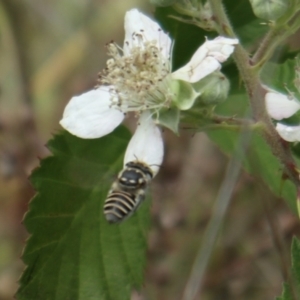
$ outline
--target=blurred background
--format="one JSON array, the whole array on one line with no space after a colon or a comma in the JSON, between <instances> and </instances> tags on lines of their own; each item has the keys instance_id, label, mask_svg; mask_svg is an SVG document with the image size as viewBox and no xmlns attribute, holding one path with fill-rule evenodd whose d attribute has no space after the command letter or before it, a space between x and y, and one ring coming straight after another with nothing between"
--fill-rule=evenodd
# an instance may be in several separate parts
<instances>
[{"instance_id":1,"label":"blurred background","mask_svg":"<svg viewBox=\"0 0 300 300\"><path fill-rule=\"evenodd\" d=\"M34 193L28 179L31 171L39 165L39 159L51 154L44 145L52 135L60 129L59 122L66 104L72 96L90 89L96 84L97 73L104 67L107 58L105 44L113 39L122 46L124 13L133 6L151 15L154 10L147 1L137 0L99 0L55 0L49 1L27 0L0 0L0 7L0 202L0 300L12 299L17 287L17 281L25 267L20 258L28 234L22 224L22 218ZM204 133L195 134L183 129L179 138L166 130L164 134L166 149L165 160L160 172L152 184L152 226L149 236L148 263L145 273L145 284L140 292L133 291L132 300L152 299L167 300L180 299L186 287L208 223L212 216L214 202L223 179L228 160L208 139ZM282 277L286 271L284 265L289 259L291 237L299 231L299 222L286 206L282 199L274 198L268 189L243 172L236 183L229 207L202 283L201 299L273 299L281 293ZM127 124L132 128L133 123L128 119Z\"/></svg>"}]
</instances>

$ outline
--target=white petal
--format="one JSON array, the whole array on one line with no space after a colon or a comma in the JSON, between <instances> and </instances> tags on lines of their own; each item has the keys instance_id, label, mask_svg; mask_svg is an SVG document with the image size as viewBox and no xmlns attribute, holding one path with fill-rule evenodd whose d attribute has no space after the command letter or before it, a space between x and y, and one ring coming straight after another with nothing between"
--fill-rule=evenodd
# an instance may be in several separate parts
<instances>
[{"instance_id":1,"label":"white petal","mask_svg":"<svg viewBox=\"0 0 300 300\"><path fill-rule=\"evenodd\" d=\"M188 64L173 73L172 74L172 78L181 80L192 83L198 82L198 81L215 71L220 69L221 65L215 58L211 57L205 57L202 62L201 64L201 68L197 68L195 69L191 67L192 66Z\"/></svg>"},{"instance_id":2,"label":"white petal","mask_svg":"<svg viewBox=\"0 0 300 300\"><path fill-rule=\"evenodd\" d=\"M266 103L266 108L268 113L271 117L272 118L276 120L282 120L282 119L291 117L294 114L300 109L300 105L297 101L293 99L289 99L286 95L273 91L271 92L267 92L265 97Z\"/></svg>"},{"instance_id":3,"label":"white petal","mask_svg":"<svg viewBox=\"0 0 300 300\"><path fill-rule=\"evenodd\" d=\"M111 132L121 123L124 118L124 114L120 111L112 108L110 108L110 98L109 87L101 87L99 88L72 98L65 108L62 119L60 123L64 128L74 135L79 137L88 139L91 138L99 138Z\"/></svg>"},{"instance_id":4,"label":"white petal","mask_svg":"<svg viewBox=\"0 0 300 300\"><path fill-rule=\"evenodd\" d=\"M276 128L277 131L281 137L283 139L289 142L299 142L300 140L300 126L289 126L279 123L277 123Z\"/></svg>"},{"instance_id":5,"label":"white petal","mask_svg":"<svg viewBox=\"0 0 300 300\"><path fill-rule=\"evenodd\" d=\"M207 40L204 44L208 50L208 55L212 56L218 60L219 62L223 62L226 61L229 56L233 53L234 49L234 45L238 44L240 42L236 39L227 38L219 36L213 40L209 41Z\"/></svg>"},{"instance_id":6,"label":"white petal","mask_svg":"<svg viewBox=\"0 0 300 300\"><path fill-rule=\"evenodd\" d=\"M172 74L173 79L178 79L186 81L193 83L198 81L206 76L211 73L221 68L220 62L224 62L231 55L234 50L234 45L238 44L238 40L222 37L218 37L210 41L208 40L201 46L198 49L187 64L173 73Z\"/></svg>"},{"instance_id":7,"label":"white petal","mask_svg":"<svg viewBox=\"0 0 300 300\"><path fill-rule=\"evenodd\" d=\"M136 9L132 9L126 13L125 18L125 37L123 49L124 51L124 55L128 55L130 53L130 49L135 46L139 46L142 47L143 45L140 38L135 35L137 34L141 37L143 42L157 40L157 46L160 47L162 53L164 57L169 58L171 49L171 40L169 36L165 34L159 25L148 17L141 13Z\"/></svg>"},{"instance_id":8,"label":"white petal","mask_svg":"<svg viewBox=\"0 0 300 300\"><path fill-rule=\"evenodd\" d=\"M124 161L124 165L129 162L138 160L145 163L149 165L155 176L158 172L163 159L164 150L163 147L163 141L160 129L156 126L149 113L145 111L139 119L139 124L134 134L129 143L125 154Z\"/></svg>"}]
</instances>

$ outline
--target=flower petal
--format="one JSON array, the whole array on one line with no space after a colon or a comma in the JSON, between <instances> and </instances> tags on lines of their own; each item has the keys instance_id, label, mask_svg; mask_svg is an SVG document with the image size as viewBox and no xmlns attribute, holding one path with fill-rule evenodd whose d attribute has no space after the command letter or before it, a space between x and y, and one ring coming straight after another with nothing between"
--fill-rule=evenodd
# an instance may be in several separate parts
<instances>
[{"instance_id":1,"label":"flower petal","mask_svg":"<svg viewBox=\"0 0 300 300\"><path fill-rule=\"evenodd\" d=\"M187 64L173 73L172 74L173 79L178 79L186 81L193 83L198 81L213 72L221 68L220 62L224 62L231 55L234 50L234 45L238 44L238 39L232 39L219 36L213 40L210 41L208 40L201 46L198 49Z\"/></svg>"},{"instance_id":2,"label":"flower petal","mask_svg":"<svg viewBox=\"0 0 300 300\"><path fill-rule=\"evenodd\" d=\"M201 68L196 68L192 67L189 63L183 67L173 73L172 74L172 78L177 79L178 79L192 83L198 82L201 79L205 77L215 71L220 69L221 65L215 58L211 57L205 57L201 63Z\"/></svg>"},{"instance_id":3,"label":"flower petal","mask_svg":"<svg viewBox=\"0 0 300 300\"><path fill-rule=\"evenodd\" d=\"M142 47L143 45L139 36L142 37L142 42L149 41L157 40L157 45L161 50L164 57L169 58L171 49L171 40L169 36L165 34L159 25L148 17L141 13L136 9L132 9L126 13L125 18L125 37L123 49L125 55L129 54L131 48L137 46Z\"/></svg>"},{"instance_id":4,"label":"flower petal","mask_svg":"<svg viewBox=\"0 0 300 300\"><path fill-rule=\"evenodd\" d=\"M277 122L276 129L281 138L289 142L299 142L300 140L300 126L288 126Z\"/></svg>"},{"instance_id":5,"label":"flower petal","mask_svg":"<svg viewBox=\"0 0 300 300\"><path fill-rule=\"evenodd\" d=\"M62 120L60 122L61 125L72 134L81 138L98 138L110 133L121 123L124 118L124 114L118 110L110 107L111 102L110 97L109 87L101 87L95 90L92 90L79 96L73 97L67 105L64 111Z\"/></svg>"},{"instance_id":6,"label":"flower petal","mask_svg":"<svg viewBox=\"0 0 300 300\"><path fill-rule=\"evenodd\" d=\"M125 154L124 161L124 165L129 162L138 160L145 163L150 167L153 172L154 176L158 173L161 164L163 159L164 150L163 149L163 141L160 129L154 123L149 112L144 112L141 116L139 120L139 124L134 134L129 143Z\"/></svg>"},{"instance_id":7,"label":"flower petal","mask_svg":"<svg viewBox=\"0 0 300 300\"><path fill-rule=\"evenodd\" d=\"M267 92L265 97L266 103L266 108L268 113L271 117L272 118L276 120L281 120L285 118L288 118L295 114L300 108L300 104L295 100L294 99L290 99L285 95L275 91L270 91L272 92Z\"/></svg>"},{"instance_id":8,"label":"flower petal","mask_svg":"<svg viewBox=\"0 0 300 300\"><path fill-rule=\"evenodd\" d=\"M223 62L227 60L229 56L233 53L234 49L234 45L236 45L239 43L238 39L225 38L225 37L220 36L210 41L206 41L203 46L207 47L209 52L208 55L212 56L218 60L219 62Z\"/></svg>"}]
</instances>

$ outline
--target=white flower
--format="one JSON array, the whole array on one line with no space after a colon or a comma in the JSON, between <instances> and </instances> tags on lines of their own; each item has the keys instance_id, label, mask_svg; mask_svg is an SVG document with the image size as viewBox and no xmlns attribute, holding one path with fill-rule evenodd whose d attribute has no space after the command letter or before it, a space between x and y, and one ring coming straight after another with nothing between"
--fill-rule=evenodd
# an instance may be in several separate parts
<instances>
[{"instance_id":1,"label":"white flower","mask_svg":"<svg viewBox=\"0 0 300 300\"><path fill-rule=\"evenodd\" d=\"M300 103L295 99L290 96L285 95L271 89L265 86L263 87L268 91L265 96L266 106L267 111L271 118L275 120L280 121L283 119L289 118L295 114L300 108ZM296 126L286 125L279 122L276 125L276 129L279 135L285 140L289 142L293 142L300 141L300 126Z\"/></svg>"},{"instance_id":2,"label":"white flower","mask_svg":"<svg viewBox=\"0 0 300 300\"><path fill-rule=\"evenodd\" d=\"M231 55L234 50L234 45L238 44L238 39L232 39L219 36L213 40L208 40L201 46L198 49L187 64L178 70L172 73L172 78L190 82L194 83L200 80L206 76L217 70L221 68L220 62L224 62Z\"/></svg>"},{"instance_id":3,"label":"white flower","mask_svg":"<svg viewBox=\"0 0 300 300\"><path fill-rule=\"evenodd\" d=\"M139 122L140 122L134 134L129 143L125 154L124 161L124 165L129 162L136 160L138 157L138 160L145 162L149 165L155 177L163 160L163 142L160 129L154 123L149 112L144 112L140 117Z\"/></svg>"},{"instance_id":4,"label":"white flower","mask_svg":"<svg viewBox=\"0 0 300 300\"><path fill-rule=\"evenodd\" d=\"M272 118L279 121L283 119L288 118L295 114L300 108L300 103L294 99L292 99L288 96L267 88L269 90L266 94L265 98L266 104L266 108L268 113L271 117Z\"/></svg>"},{"instance_id":5,"label":"white flower","mask_svg":"<svg viewBox=\"0 0 300 300\"><path fill-rule=\"evenodd\" d=\"M289 142L299 142L300 140L300 126L292 126L286 125L279 123L277 123L276 128L277 131L281 137L283 139Z\"/></svg>"},{"instance_id":6,"label":"white flower","mask_svg":"<svg viewBox=\"0 0 300 300\"><path fill-rule=\"evenodd\" d=\"M169 108L175 101L177 96L175 90L179 80L193 83L221 68L220 62L227 60L239 40L221 37L205 42L196 52L186 65L173 73L171 71L171 58L172 42L169 36L163 32L158 24L134 8L125 14L125 41L122 49L113 42L107 45L108 53L111 57L107 62L107 67L99 74L99 84L96 89L72 98L66 107L60 124L71 133L82 138L99 138L113 131L122 121L126 112L132 111L142 116L139 121L140 125L129 144L130 152L128 148L125 159L140 159L140 150L146 163L150 165L160 165L162 158L161 152L157 154L157 162L149 153L145 155L147 149L160 148L162 144L161 136L158 129L153 129L146 130L143 121L150 125L151 116L163 108ZM145 149L145 153L141 151L139 139L148 141L148 134L150 135L149 139L154 143Z\"/></svg>"}]
</instances>

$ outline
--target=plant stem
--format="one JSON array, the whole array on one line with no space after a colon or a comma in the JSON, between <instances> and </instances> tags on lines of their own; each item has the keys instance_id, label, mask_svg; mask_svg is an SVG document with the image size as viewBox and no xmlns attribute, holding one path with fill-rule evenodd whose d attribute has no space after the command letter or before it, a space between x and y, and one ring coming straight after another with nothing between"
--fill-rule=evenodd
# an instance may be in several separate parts
<instances>
[{"instance_id":1,"label":"plant stem","mask_svg":"<svg viewBox=\"0 0 300 300\"><path fill-rule=\"evenodd\" d=\"M191 272L184 290L182 300L192 300L199 299L199 295L202 287L204 275L216 242L221 225L224 219L229 205L232 198L232 195L242 167L242 163L250 143L252 131L244 127L237 142L237 145L229 162L224 179L220 188L218 194L213 210L212 215L205 231L202 242L195 259Z\"/></svg>"},{"instance_id":2,"label":"plant stem","mask_svg":"<svg viewBox=\"0 0 300 300\"><path fill-rule=\"evenodd\" d=\"M270 118L267 113L265 106L265 100L264 100L266 92L262 86L260 80L258 73L252 68L250 57L244 48L240 44L236 46L233 56L240 73L240 75L245 85L248 94L254 120L264 124L264 130L262 130L262 135L270 147L273 153L281 162L284 167L284 172L296 186L298 189L300 186L299 175L296 169L294 161L288 147L286 147L277 133ZM220 0L209 0L214 16L214 18L219 25L218 28L219 33L233 38L237 38L225 12L224 8Z\"/></svg>"},{"instance_id":3,"label":"plant stem","mask_svg":"<svg viewBox=\"0 0 300 300\"><path fill-rule=\"evenodd\" d=\"M282 31L276 26L269 31L264 38L256 52L253 56L251 60L251 64L255 67L254 68L260 69L263 64L268 60L276 47L282 39L280 36L282 37Z\"/></svg>"}]
</instances>

